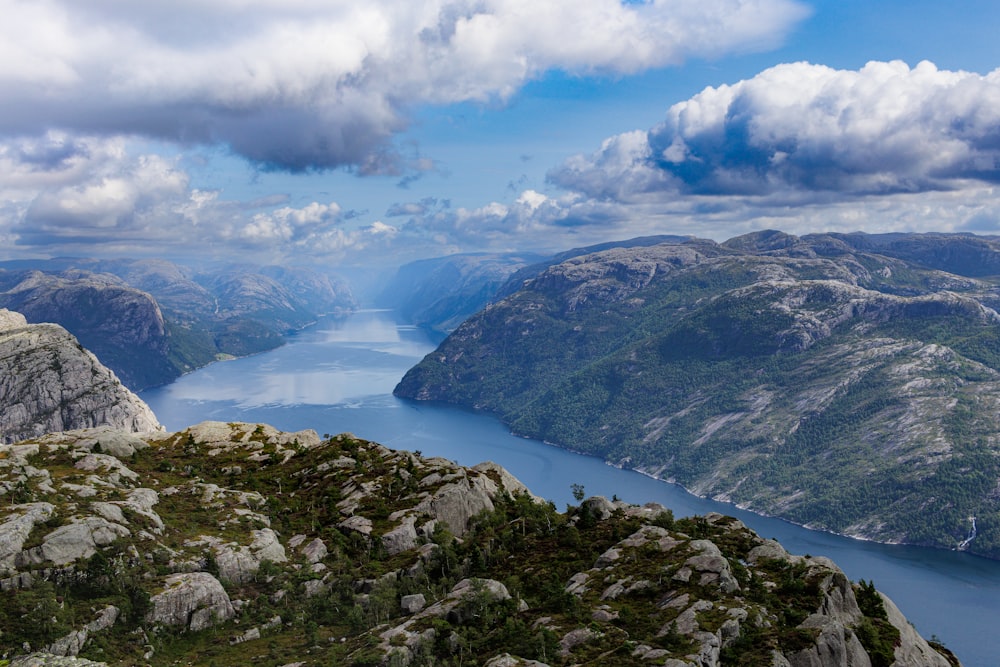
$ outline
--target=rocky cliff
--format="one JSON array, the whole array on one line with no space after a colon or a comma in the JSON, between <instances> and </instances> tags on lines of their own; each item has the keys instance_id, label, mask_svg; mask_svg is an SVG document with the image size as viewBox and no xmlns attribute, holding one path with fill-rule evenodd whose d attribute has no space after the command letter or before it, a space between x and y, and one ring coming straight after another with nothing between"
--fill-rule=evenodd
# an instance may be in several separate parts
<instances>
[{"instance_id":1,"label":"rocky cliff","mask_svg":"<svg viewBox=\"0 0 1000 667\"><path fill-rule=\"evenodd\" d=\"M526 281L519 290L469 319L404 378L395 392L404 397L445 401L496 412L517 431L681 483L691 491L816 528L879 540L964 549L1000 558L1000 458L993 443L1000 439L1000 329L997 279L981 275L1000 258L998 242L964 237L872 237L820 235L801 238L766 231L719 244L704 240L605 251L571 258ZM967 276L943 271L937 266L959 267L955 257L975 257ZM936 265L928 246L942 249ZM971 517L976 517L977 532L970 542Z\"/></svg>"},{"instance_id":2,"label":"rocky cliff","mask_svg":"<svg viewBox=\"0 0 1000 667\"><path fill-rule=\"evenodd\" d=\"M554 665L588 664L698 666L736 665L948 667L959 662L917 635L891 602L866 583L854 584L827 558L791 556L775 542L762 539L733 518L716 515L677 520L662 505L633 506L594 497L560 514L494 463L465 468L442 459L392 450L347 434L321 438L314 432L281 433L265 425L208 422L178 433L136 435L103 428L51 434L0 448L0 645L0 658L24 665L66 664L52 654L119 664L427 665L431 664Z\"/></svg>"},{"instance_id":3,"label":"rocky cliff","mask_svg":"<svg viewBox=\"0 0 1000 667\"><path fill-rule=\"evenodd\" d=\"M161 428L151 410L119 381L112 371L104 366L62 327L52 324L28 324L23 315L7 310L0 310L0 442L10 442L50 432L106 425L129 431L153 431Z\"/></svg>"}]
</instances>

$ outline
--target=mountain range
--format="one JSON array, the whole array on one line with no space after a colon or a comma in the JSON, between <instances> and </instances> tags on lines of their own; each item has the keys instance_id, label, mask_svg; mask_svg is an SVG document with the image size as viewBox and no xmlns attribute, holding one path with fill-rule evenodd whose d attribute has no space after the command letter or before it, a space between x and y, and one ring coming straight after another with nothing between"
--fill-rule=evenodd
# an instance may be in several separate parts
<instances>
[{"instance_id":1,"label":"mountain range","mask_svg":"<svg viewBox=\"0 0 1000 667\"><path fill-rule=\"evenodd\" d=\"M163 384L212 361L255 353L281 345L287 332L298 329L327 314L345 314L357 307L349 288L339 279L310 270L275 267L231 266L196 271L164 260L64 260L6 262L0 265L0 306L22 313L30 323L50 322L62 325L117 374L126 385L135 390Z\"/></svg>"}]
</instances>

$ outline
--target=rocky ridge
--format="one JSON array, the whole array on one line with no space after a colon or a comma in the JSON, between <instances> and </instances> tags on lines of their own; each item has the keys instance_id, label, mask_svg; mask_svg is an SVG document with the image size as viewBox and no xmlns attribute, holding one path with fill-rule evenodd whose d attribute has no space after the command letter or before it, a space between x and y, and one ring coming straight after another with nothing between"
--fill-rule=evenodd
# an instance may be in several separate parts
<instances>
[{"instance_id":1,"label":"rocky ridge","mask_svg":"<svg viewBox=\"0 0 1000 667\"><path fill-rule=\"evenodd\" d=\"M347 434L319 437L313 430L285 434L265 425L209 422L175 433L132 434L103 428L54 433L0 447L0 522L0 654L14 664L60 665L54 653L115 664L288 664L421 665L453 660L495 666L582 664L706 666L723 664L944 666L958 662L919 637L891 604L866 584L852 584L828 559L794 556L730 518L717 515L677 520L662 505L633 506L596 497L559 514L494 463L465 468L447 460L392 450Z\"/></svg>"},{"instance_id":2,"label":"rocky ridge","mask_svg":"<svg viewBox=\"0 0 1000 667\"><path fill-rule=\"evenodd\" d=\"M132 432L154 431L162 428L151 410L119 381L113 372L104 366L62 327L54 324L28 324L23 315L0 308L0 396L4 397L0 417L0 442L7 443L52 432L105 425Z\"/></svg>"}]
</instances>

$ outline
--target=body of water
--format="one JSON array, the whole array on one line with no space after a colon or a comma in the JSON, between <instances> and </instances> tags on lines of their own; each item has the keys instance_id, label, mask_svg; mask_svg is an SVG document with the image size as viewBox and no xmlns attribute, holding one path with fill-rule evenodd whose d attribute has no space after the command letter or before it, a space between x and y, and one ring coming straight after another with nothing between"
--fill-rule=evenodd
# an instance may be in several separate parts
<instances>
[{"instance_id":1,"label":"body of water","mask_svg":"<svg viewBox=\"0 0 1000 667\"><path fill-rule=\"evenodd\" d=\"M284 430L315 429L320 435L347 432L392 447L448 458L469 466L489 459L503 465L537 494L554 501L560 509L572 501L571 484L583 484L588 495L615 496L632 503L658 502L672 509L677 517L714 511L736 516L762 536L778 539L791 553L830 556L853 580L869 579L892 598L924 637L937 636L969 667L1000 665L1000 563L955 552L869 543L807 530L776 519L757 516L727 504L696 498L678 487L606 465L598 459L514 436L493 417L455 408L400 400L390 393L405 371L436 346L422 330L397 324L389 311L362 311L345 320L326 320L292 337L287 345L261 355L209 365L168 385L141 394L168 430L179 430L204 420L263 422Z\"/></svg>"}]
</instances>

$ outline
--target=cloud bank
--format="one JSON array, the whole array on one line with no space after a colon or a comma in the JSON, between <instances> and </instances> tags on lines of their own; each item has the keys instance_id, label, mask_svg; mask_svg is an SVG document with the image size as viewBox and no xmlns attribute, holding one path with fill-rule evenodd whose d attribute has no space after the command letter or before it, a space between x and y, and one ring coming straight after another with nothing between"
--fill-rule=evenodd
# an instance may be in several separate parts
<instances>
[{"instance_id":1,"label":"cloud bank","mask_svg":"<svg viewBox=\"0 0 1000 667\"><path fill-rule=\"evenodd\" d=\"M0 0L0 135L39 137L52 130L88 136L137 135L181 143L220 144L263 167L299 171L351 165L366 173L400 171L388 146L393 135L405 128L408 112L418 105L506 99L528 81L554 69L583 74L626 74L687 59L771 47L807 12L795 0L650 0L638 3L615 0L372 0L365 2L318 0L155 0L134 3L119 0Z\"/></svg>"},{"instance_id":2,"label":"cloud bank","mask_svg":"<svg viewBox=\"0 0 1000 667\"><path fill-rule=\"evenodd\" d=\"M924 61L912 69L902 62L873 62L854 72L803 63L778 65L737 84L706 89L694 97L671 107L664 122L646 132L638 131L611 137L593 154L574 157L549 173L551 182L594 198L625 202L672 201L685 196L762 198L785 203L828 202L867 196L954 190L978 183L1000 182L1000 69L986 75L938 70L933 64Z\"/></svg>"}]
</instances>

